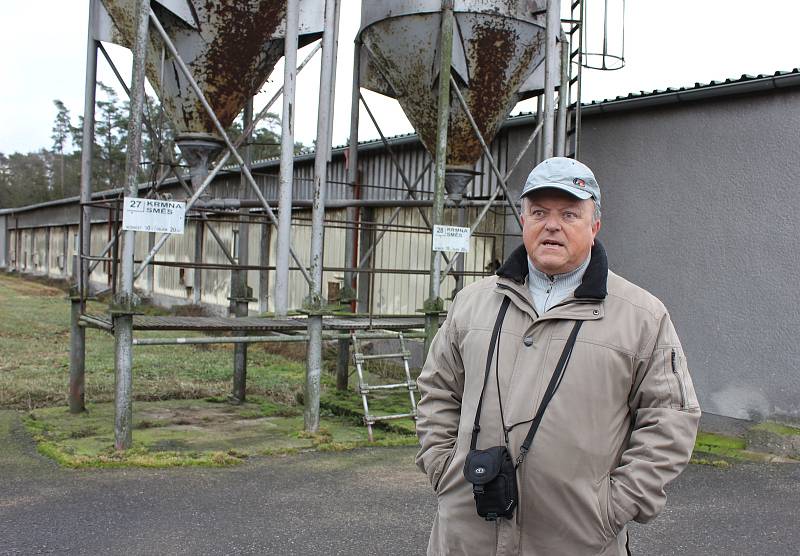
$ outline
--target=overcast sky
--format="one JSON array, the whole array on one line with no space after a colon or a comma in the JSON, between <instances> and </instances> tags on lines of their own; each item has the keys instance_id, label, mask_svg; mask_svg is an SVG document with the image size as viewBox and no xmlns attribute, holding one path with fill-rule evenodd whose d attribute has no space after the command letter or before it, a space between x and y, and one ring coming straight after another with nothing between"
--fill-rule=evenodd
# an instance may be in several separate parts
<instances>
[{"instance_id":1,"label":"overcast sky","mask_svg":"<svg viewBox=\"0 0 800 556\"><path fill-rule=\"evenodd\" d=\"M625 36L626 67L615 72L584 71L584 101L614 97L636 91L687 85L749 74L768 73L800 67L800 51L795 34L785 30L800 20L800 2L785 0L629 0L626 5ZM53 99L63 100L71 112L74 124L82 110L87 26L88 0L0 0L3 16L0 23L0 152L25 152L51 146L50 132L55 114ZM334 145L346 143L349 132L352 44L359 25L359 1L343 0L334 129ZM298 79L297 139L309 145L315 136L319 62L309 64ZM365 91L365 97L375 111L385 133L391 135L413 131L395 101ZM283 66L280 62L256 102L258 110L280 84ZM108 49L124 76L129 77L131 61L127 50L110 45ZM361 116L360 139L378 138L367 117ZM115 86L115 78L102 58L99 63L99 80ZM530 104L523 103L514 112L530 110ZM586 0L590 5L603 0ZM273 111L280 112L280 100Z\"/></svg>"}]
</instances>

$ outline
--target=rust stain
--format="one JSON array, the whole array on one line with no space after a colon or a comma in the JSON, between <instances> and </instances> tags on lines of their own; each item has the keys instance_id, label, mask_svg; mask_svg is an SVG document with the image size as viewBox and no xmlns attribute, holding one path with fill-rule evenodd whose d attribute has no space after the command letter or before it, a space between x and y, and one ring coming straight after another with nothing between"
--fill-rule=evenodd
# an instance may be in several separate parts
<instances>
[{"instance_id":1,"label":"rust stain","mask_svg":"<svg viewBox=\"0 0 800 556\"><path fill-rule=\"evenodd\" d=\"M487 143L492 141L504 119L518 99L517 90L532 72L534 62L539 60L543 45L543 31L529 22L492 14L463 12L457 15L464 43L463 47L469 69L469 84L460 83L460 88L477 126ZM436 146L438 79L433 73L432 40L413 41L426 33L438 37L438 18L417 14L377 22L366 29L362 37L374 55L374 61L383 76L397 91L397 99L427 150L433 154ZM471 169L482 154L482 148L455 94L451 94L447 165Z\"/></svg>"},{"instance_id":2,"label":"rust stain","mask_svg":"<svg viewBox=\"0 0 800 556\"><path fill-rule=\"evenodd\" d=\"M468 88L461 88L467 104L479 130L487 143L491 143L503 121L518 99L516 92L531 72L533 59L540 49L536 44L541 44L542 38L540 33L532 44L526 44L519 32L519 23L509 18L483 16L474 23L472 33L464 47L470 68L470 80ZM470 167L482 156L482 148L458 100L454 98L451 103L451 121L448 133L448 165Z\"/></svg>"},{"instance_id":3,"label":"rust stain","mask_svg":"<svg viewBox=\"0 0 800 556\"><path fill-rule=\"evenodd\" d=\"M282 41L270 41L271 37L285 18L286 2L279 0L207 0L199 11L203 19L214 28L214 36L207 49L191 66L195 76L204 88L208 100L224 127L230 125L249 97L265 80L282 54L283 48ZM199 119L208 130L212 130L214 126L198 102Z\"/></svg>"},{"instance_id":4,"label":"rust stain","mask_svg":"<svg viewBox=\"0 0 800 556\"><path fill-rule=\"evenodd\" d=\"M223 126L228 127L244 105L247 99L266 79L283 52L283 41L270 39L285 18L286 0L187 0L198 30L191 28L170 12L157 4L152 5L154 10ZM147 77L156 89L163 88L161 101L179 133L207 133L216 135L214 125L175 62L167 56L163 80L160 65L164 45L156 30L151 25L148 44ZM132 46L135 20L135 2L131 0L102 0L126 46Z\"/></svg>"}]
</instances>

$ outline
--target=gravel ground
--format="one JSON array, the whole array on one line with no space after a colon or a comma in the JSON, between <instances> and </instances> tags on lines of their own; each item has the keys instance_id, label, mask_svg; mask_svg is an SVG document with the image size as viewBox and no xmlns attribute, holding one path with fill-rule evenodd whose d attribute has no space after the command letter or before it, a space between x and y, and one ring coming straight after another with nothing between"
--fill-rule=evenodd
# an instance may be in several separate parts
<instances>
[{"instance_id":1,"label":"gravel ground","mask_svg":"<svg viewBox=\"0 0 800 556\"><path fill-rule=\"evenodd\" d=\"M39 457L12 412L0 412L0 555L10 554L243 554L408 555L423 554L436 502L425 479L413 466L413 448L368 449L344 453L313 453L296 456L254 459L239 467L219 469L123 470L65 470ZM800 542L797 514L800 509L800 465L738 464L728 470L694 464L671 486L668 508L653 524L631 526L631 546L635 555L798 555Z\"/></svg>"}]
</instances>

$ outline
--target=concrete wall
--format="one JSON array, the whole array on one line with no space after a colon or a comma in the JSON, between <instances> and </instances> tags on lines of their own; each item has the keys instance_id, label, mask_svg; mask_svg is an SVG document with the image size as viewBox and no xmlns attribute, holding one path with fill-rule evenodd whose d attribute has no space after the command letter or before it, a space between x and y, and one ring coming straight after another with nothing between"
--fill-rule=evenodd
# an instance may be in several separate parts
<instances>
[{"instance_id":1,"label":"concrete wall","mask_svg":"<svg viewBox=\"0 0 800 556\"><path fill-rule=\"evenodd\" d=\"M657 295L668 306L686 351L703 410L741 418L775 416L800 419L800 345L796 340L800 324L800 298L797 289L800 261L797 237L800 226L800 89L787 89L743 97L732 97L585 118L583 159L595 171L603 192L603 227L599 235L606 244L612 269Z\"/></svg>"}]
</instances>

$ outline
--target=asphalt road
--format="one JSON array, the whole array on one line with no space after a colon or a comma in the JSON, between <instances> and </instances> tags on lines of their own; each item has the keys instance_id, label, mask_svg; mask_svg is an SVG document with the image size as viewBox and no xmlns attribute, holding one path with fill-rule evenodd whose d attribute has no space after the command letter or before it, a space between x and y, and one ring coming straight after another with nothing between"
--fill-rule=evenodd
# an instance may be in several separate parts
<instances>
[{"instance_id":1,"label":"asphalt road","mask_svg":"<svg viewBox=\"0 0 800 556\"><path fill-rule=\"evenodd\" d=\"M149 554L410 555L423 554L435 505L426 480L413 466L413 449L371 449L345 453L318 453L252 460L242 466L220 469L128 470L65 470L38 456L10 412L0 412L0 555L33 554ZM800 555L800 465L740 465L727 469L693 465L671 486L668 506L662 516L647 526L632 525L631 542L634 555Z\"/></svg>"}]
</instances>

